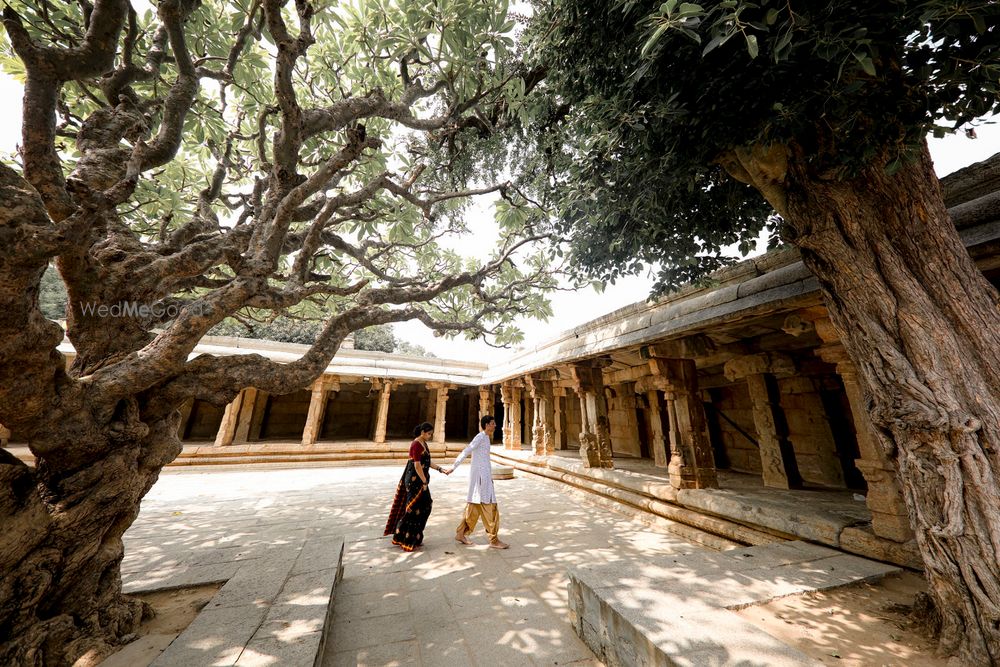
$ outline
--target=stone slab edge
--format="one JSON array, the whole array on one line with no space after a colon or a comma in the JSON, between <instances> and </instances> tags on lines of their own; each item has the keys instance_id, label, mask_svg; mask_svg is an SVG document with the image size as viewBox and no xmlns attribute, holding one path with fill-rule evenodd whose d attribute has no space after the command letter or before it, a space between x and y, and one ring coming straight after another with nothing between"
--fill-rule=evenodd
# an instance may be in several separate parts
<instances>
[{"instance_id":1,"label":"stone slab edge","mask_svg":"<svg viewBox=\"0 0 1000 667\"><path fill-rule=\"evenodd\" d=\"M298 663L303 667L318 667L322 662L326 644L326 637L333 617L334 603L337 588L342 578L344 569L343 560L345 542L341 538L336 560L335 578L332 583L330 598L327 603L321 630L316 633L316 646L309 663ZM153 664L165 666L172 665L190 664L188 658L178 659L173 656L174 653L189 653L185 646L185 641L190 639L189 630L194 627L200 628L199 619L209 618L205 611L214 609L212 599L199 613L188 627L176 637L156 659ZM284 586L291 577L299 557L306 552L307 540L299 548L296 558L288 560L288 569L284 571L282 587L270 602L272 604L284 593ZM254 624L254 630L243 645L244 649L255 641L263 630L266 614L262 613L259 618L247 616ZM168 585L145 588L140 591L131 591L131 594L165 590L180 587L176 584ZM210 577L203 581L184 582L183 587L215 583L219 583L218 577ZM296 667L295 662L289 660L287 656L277 656L279 664ZM246 562L251 565L257 559L252 559ZM238 661L240 655L236 655L233 663Z\"/></svg>"}]
</instances>

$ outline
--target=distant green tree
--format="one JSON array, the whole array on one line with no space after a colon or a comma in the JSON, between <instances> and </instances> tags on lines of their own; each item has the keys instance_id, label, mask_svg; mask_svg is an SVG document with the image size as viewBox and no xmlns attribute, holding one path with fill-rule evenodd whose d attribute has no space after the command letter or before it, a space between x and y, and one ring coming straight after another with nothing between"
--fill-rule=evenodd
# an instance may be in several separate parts
<instances>
[{"instance_id":1,"label":"distant green tree","mask_svg":"<svg viewBox=\"0 0 1000 667\"><path fill-rule=\"evenodd\" d=\"M1000 664L1000 518L1000 296L970 258L945 207L924 137L930 132L942 134L1000 109L1000 4L994 0L895 0L884 2L785 1L539 0L525 42L548 75L528 118L536 138L535 164L522 157L524 182L541 182L570 236L576 264L607 280L658 262L661 290L672 288L719 265L718 249L737 242L746 250L766 225L778 225L818 280L832 318L870 396L869 414L895 461L933 595L944 620L940 649L968 665Z\"/></svg>"},{"instance_id":2,"label":"distant green tree","mask_svg":"<svg viewBox=\"0 0 1000 667\"><path fill-rule=\"evenodd\" d=\"M50 265L46 269L41 279L39 295L39 308L45 317L52 320L60 320L65 318L67 295L65 286L54 266Z\"/></svg>"},{"instance_id":3,"label":"distant green tree","mask_svg":"<svg viewBox=\"0 0 1000 667\"><path fill-rule=\"evenodd\" d=\"M399 342L390 326L381 326L369 327L356 331L354 335L354 348L359 350L378 351L389 353L396 352L399 346Z\"/></svg>"}]
</instances>

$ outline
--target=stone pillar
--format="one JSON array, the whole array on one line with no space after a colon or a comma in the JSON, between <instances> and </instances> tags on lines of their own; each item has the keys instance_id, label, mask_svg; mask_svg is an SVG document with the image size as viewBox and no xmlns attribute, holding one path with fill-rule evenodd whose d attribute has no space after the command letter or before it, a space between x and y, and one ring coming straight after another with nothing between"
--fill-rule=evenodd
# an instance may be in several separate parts
<instances>
[{"instance_id":1,"label":"stone pillar","mask_svg":"<svg viewBox=\"0 0 1000 667\"><path fill-rule=\"evenodd\" d=\"M559 387L553 387L553 394L552 402L553 410L553 445L554 449L563 449L563 421L562 400L566 393L565 388Z\"/></svg>"},{"instance_id":2,"label":"stone pillar","mask_svg":"<svg viewBox=\"0 0 1000 667\"><path fill-rule=\"evenodd\" d=\"M514 385L512 389L512 405L511 440L510 448L514 450L520 450L522 447L522 412L521 408L522 390L521 385Z\"/></svg>"},{"instance_id":3,"label":"stone pillar","mask_svg":"<svg viewBox=\"0 0 1000 667\"><path fill-rule=\"evenodd\" d=\"M766 487L787 489L800 484L792 446L788 439L774 377L774 373L793 374L795 369L792 361L783 355L763 353L732 359L725 364L725 375L731 381L745 379L751 400L761 462L763 483Z\"/></svg>"},{"instance_id":4,"label":"stone pillar","mask_svg":"<svg viewBox=\"0 0 1000 667\"><path fill-rule=\"evenodd\" d=\"M522 393L525 408L524 421L525 426L524 435L528 449L534 450L535 432L537 425L537 418L538 412L536 408L537 400L531 392L527 385Z\"/></svg>"},{"instance_id":5,"label":"stone pillar","mask_svg":"<svg viewBox=\"0 0 1000 667\"><path fill-rule=\"evenodd\" d=\"M386 443L387 424L390 396L392 388L392 381L388 379L380 381L375 378L372 382L373 388L378 388L380 392L376 412L374 435L373 439L375 443Z\"/></svg>"},{"instance_id":6,"label":"stone pillar","mask_svg":"<svg viewBox=\"0 0 1000 667\"><path fill-rule=\"evenodd\" d=\"M509 383L505 382L500 386L501 394L501 399L504 409L502 428L502 445L504 449L511 449L512 411L512 388Z\"/></svg>"},{"instance_id":7,"label":"stone pillar","mask_svg":"<svg viewBox=\"0 0 1000 667\"><path fill-rule=\"evenodd\" d=\"M321 378L313 383L310 402L301 441L303 445L314 445L319 438L329 397L329 391Z\"/></svg>"},{"instance_id":8,"label":"stone pillar","mask_svg":"<svg viewBox=\"0 0 1000 667\"><path fill-rule=\"evenodd\" d=\"M718 484L713 451L708 438L706 417L698 386L697 369L693 359L666 359L654 357L648 361L655 382L660 383L666 399L669 423L668 428L671 456L667 467L672 486L676 488L717 488Z\"/></svg>"},{"instance_id":9,"label":"stone pillar","mask_svg":"<svg viewBox=\"0 0 1000 667\"><path fill-rule=\"evenodd\" d=\"M0 448L7 447L12 436L12 432L7 428L1 425L0 426ZM192 402L193 402L193 399L188 399ZM190 412L190 408L188 412Z\"/></svg>"},{"instance_id":10,"label":"stone pillar","mask_svg":"<svg viewBox=\"0 0 1000 667\"><path fill-rule=\"evenodd\" d=\"M260 436L266 411L269 394L265 391L257 390L255 403L249 431L248 436L248 441L256 441L260 440Z\"/></svg>"},{"instance_id":11,"label":"stone pillar","mask_svg":"<svg viewBox=\"0 0 1000 667\"><path fill-rule=\"evenodd\" d=\"M601 368L586 364L576 364L570 368L574 384L574 388L580 399L582 418L580 438L580 454L585 466L612 468L613 464L609 423Z\"/></svg>"},{"instance_id":12,"label":"stone pillar","mask_svg":"<svg viewBox=\"0 0 1000 667\"><path fill-rule=\"evenodd\" d=\"M854 461L864 477L868 486L866 503L872 514L872 529L876 535L898 542L908 542L914 535L898 481L896 466L886 454L877 432L871 423L866 407L867 403L856 369L839 340L830 320L826 318L815 321L816 331L826 343L816 352L823 360L836 365L836 369L843 382L850 408L861 458Z\"/></svg>"},{"instance_id":13,"label":"stone pillar","mask_svg":"<svg viewBox=\"0 0 1000 667\"><path fill-rule=\"evenodd\" d=\"M529 375L526 379L535 408L535 416L533 434L533 450L536 455L551 455L555 449L555 438L553 381L549 379L542 379Z\"/></svg>"},{"instance_id":14,"label":"stone pillar","mask_svg":"<svg viewBox=\"0 0 1000 667\"><path fill-rule=\"evenodd\" d=\"M641 393L645 395L648 405L647 415L649 424L650 440L650 446L653 456L654 466L661 468L667 468L669 463L668 454L668 443L661 417L661 405L659 395L655 380L650 376L646 376L637 381L634 388L637 393Z\"/></svg>"},{"instance_id":15,"label":"stone pillar","mask_svg":"<svg viewBox=\"0 0 1000 667\"><path fill-rule=\"evenodd\" d=\"M436 393L436 410L435 414L433 442L440 444L444 444L446 439L446 412L449 386L438 386Z\"/></svg>"},{"instance_id":16,"label":"stone pillar","mask_svg":"<svg viewBox=\"0 0 1000 667\"><path fill-rule=\"evenodd\" d=\"M243 390L243 396L237 420L236 428L233 438L233 444L247 444L253 416L257 402L258 390L253 387L249 387Z\"/></svg>"},{"instance_id":17,"label":"stone pillar","mask_svg":"<svg viewBox=\"0 0 1000 667\"><path fill-rule=\"evenodd\" d=\"M241 391L226 407L217 434L214 445L218 447L227 446L233 444L239 416L242 407L244 395L244 391Z\"/></svg>"},{"instance_id":18,"label":"stone pillar","mask_svg":"<svg viewBox=\"0 0 1000 667\"><path fill-rule=\"evenodd\" d=\"M177 434L178 439L183 440L191 414L193 410L195 398L188 398L179 408L180 417ZM0 437L5 441L9 436L9 431L0 425ZM2 435L6 430L7 436ZM5 443L1 446L6 446L6 441Z\"/></svg>"},{"instance_id":19,"label":"stone pillar","mask_svg":"<svg viewBox=\"0 0 1000 667\"><path fill-rule=\"evenodd\" d=\"M485 387L479 387L478 391L479 395L479 419L488 414L492 414L492 409L493 389L491 384Z\"/></svg>"}]
</instances>

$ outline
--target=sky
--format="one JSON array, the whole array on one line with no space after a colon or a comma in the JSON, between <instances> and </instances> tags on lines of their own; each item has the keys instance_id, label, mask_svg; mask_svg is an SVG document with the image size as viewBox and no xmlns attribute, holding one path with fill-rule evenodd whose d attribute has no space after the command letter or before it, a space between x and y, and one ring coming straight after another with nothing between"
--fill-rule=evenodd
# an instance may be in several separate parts
<instances>
[{"instance_id":1,"label":"sky","mask_svg":"<svg viewBox=\"0 0 1000 667\"><path fill-rule=\"evenodd\" d=\"M524 319L517 322L524 334L524 346L534 346L567 330L622 307L646 299L654 280L648 274L623 279L599 293L590 287L574 292L554 292L550 298L554 315L547 321ZM970 164L983 160L1000 151L1000 118L997 123L978 126L976 130L977 139L969 139L962 132L939 139L929 137L929 146L938 176L943 176ZM509 352L492 347L483 342L435 337L431 331L416 321L394 325L397 337L422 347L442 358L480 361L491 355L506 356ZM22 85L0 72L0 160L9 161L20 139ZM469 226L473 234L454 243L453 247L464 254L474 254L476 248L495 236L496 228L488 201L469 208ZM758 249L751 256L764 251L764 243L758 243Z\"/></svg>"}]
</instances>

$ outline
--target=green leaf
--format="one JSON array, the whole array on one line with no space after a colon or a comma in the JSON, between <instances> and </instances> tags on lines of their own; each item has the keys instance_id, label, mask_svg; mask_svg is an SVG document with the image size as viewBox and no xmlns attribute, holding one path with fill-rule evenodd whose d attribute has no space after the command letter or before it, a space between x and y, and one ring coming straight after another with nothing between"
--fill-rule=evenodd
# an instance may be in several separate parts
<instances>
[{"instance_id":1,"label":"green leaf","mask_svg":"<svg viewBox=\"0 0 1000 667\"><path fill-rule=\"evenodd\" d=\"M746 39L747 49L751 58L756 58L758 55L758 44L756 36L747 34Z\"/></svg>"}]
</instances>

